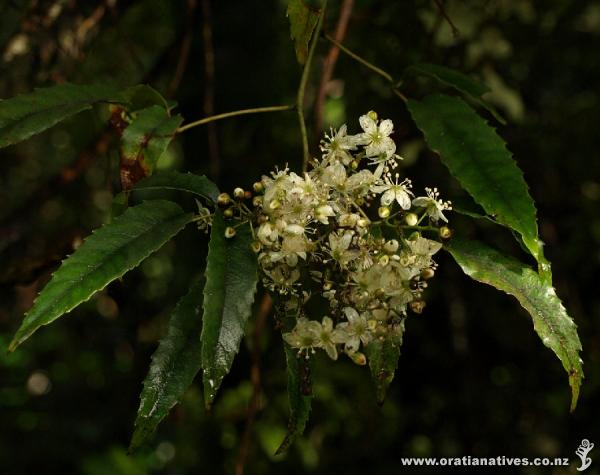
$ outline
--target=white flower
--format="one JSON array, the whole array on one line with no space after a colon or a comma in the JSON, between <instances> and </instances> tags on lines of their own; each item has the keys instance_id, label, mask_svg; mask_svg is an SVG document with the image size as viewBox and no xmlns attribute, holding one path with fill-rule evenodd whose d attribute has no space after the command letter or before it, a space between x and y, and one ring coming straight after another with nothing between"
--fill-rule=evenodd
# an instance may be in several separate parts
<instances>
[{"instance_id":1,"label":"white flower","mask_svg":"<svg viewBox=\"0 0 600 475\"><path fill-rule=\"evenodd\" d=\"M301 351L306 350L313 350L314 347L321 347L320 336L322 328L320 323L316 321L311 321L304 317L298 319L295 328L290 332L282 334L284 339L292 348L297 348Z\"/></svg>"},{"instance_id":2,"label":"white flower","mask_svg":"<svg viewBox=\"0 0 600 475\"><path fill-rule=\"evenodd\" d=\"M322 180L325 184L329 185L334 188L339 189L344 189L347 176L346 169L341 163L337 162L333 164L326 167L323 172Z\"/></svg>"},{"instance_id":3,"label":"white flower","mask_svg":"<svg viewBox=\"0 0 600 475\"><path fill-rule=\"evenodd\" d=\"M398 203L402 209L407 210L411 208L411 200L410 196L413 195L409 188L411 184L410 180L406 179L398 184L398 174L396 174L395 181L392 181L387 175L384 183L379 185L375 185L371 187L371 191L378 194L383 193L380 200L383 206L389 206L394 200Z\"/></svg>"},{"instance_id":4,"label":"white flower","mask_svg":"<svg viewBox=\"0 0 600 475\"><path fill-rule=\"evenodd\" d=\"M333 320L327 316L323 318L319 335L319 346L325 350L330 358L336 360L338 356L337 351L336 344L344 342L345 338L344 332L343 332L337 328L333 328Z\"/></svg>"},{"instance_id":5,"label":"white flower","mask_svg":"<svg viewBox=\"0 0 600 475\"><path fill-rule=\"evenodd\" d=\"M329 224L329 217L335 216L335 212L331 206L327 204L318 206L315 210L315 219L324 224Z\"/></svg>"},{"instance_id":6,"label":"white flower","mask_svg":"<svg viewBox=\"0 0 600 475\"><path fill-rule=\"evenodd\" d=\"M347 152L350 150L356 150L359 136L347 135L347 127L344 123L337 132L334 128L330 128L330 135L325 134L325 139L321 141L320 149L323 153L323 158L330 160L328 161L340 160L344 165L348 165L353 159L352 155Z\"/></svg>"},{"instance_id":7,"label":"white flower","mask_svg":"<svg viewBox=\"0 0 600 475\"><path fill-rule=\"evenodd\" d=\"M419 207L423 207L431 219L436 222L440 219L446 222L448 222L447 218L443 215L443 211L451 210L451 201L444 202L439 199L439 193L437 188L429 189L431 188L425 188L428 197L418 197L413 200L413 205Z\"/></svg>"},{"instance_id":8,"label":"white flower","mask_svg":"<svg viewBox=\"0 0 600 475\"><path fill-rule=\"evenodd\" d=\"M351 243L354 233L351 231L346 231L340 234L330 233L328 237L329 241L329 252L332 258L340 264L340 266L344 267L358 256L358 251L348 249Z\"/></svg>"},{"instance_id":9,"label":"white flower","mask_svg":"<svg viewBox=\"0 0 600 475\"><path fill-rule=\"evenodd\" d=\"M372 335L368 327L367 319L364 314L359 314L356 309L349 307L345 307L343 311L348 321L339 324L337 327L345 333L345 351L349 354L356 352L359 348L361 342L366 346L372 339Z\"/></svg>"},{"instance_id":10,"label":"white flower","mask_svg":"<svg viewBox=\"0 0 600 475\"><path fill-rule=\"evenodd\" d=\"M382 120L379 124L368 114L359 117L359 122L365 133L360 134L360 143L366 146L365 152L367 157L381 157L387 159L393 156L396 150L396 146L394 142L389 136L393 131L393 123L390 119Z\"/></svg>"},{"instance_id":11,"label":"white flower","mask_svg":"<svg viewBox=\"0 0 600 475\"><path fill-rule=\"evenodd\" d=\"M264 222L259 228L257 234L258 238L262 244L269 246L277 240L279 234L276 228L269 222Z\"/></svg>"}]
</instances>

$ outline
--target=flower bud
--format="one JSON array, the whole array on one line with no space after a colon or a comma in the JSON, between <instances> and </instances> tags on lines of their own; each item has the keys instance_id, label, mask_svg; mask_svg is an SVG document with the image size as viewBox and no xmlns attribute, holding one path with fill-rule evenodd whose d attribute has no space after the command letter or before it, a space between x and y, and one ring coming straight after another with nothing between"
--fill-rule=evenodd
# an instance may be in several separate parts
<instances>
[{"instance_id":1,"label":"flower bud","mask_svg":"<svg viewBox=\"0 0 600 475\"><path fill-rule=\"evenodd\" d=\"M393 254L397 251L399 247L399 243L396 239L392 239L392 240L386 242L383 247L385 252L389 254Z\"/></svg>"},{"instance_id":2,"label":"flower bud","mask_svg":"<svg viewBox=\"0 0 600 475\"><path fill-rule=\"evenodd\" d=\"M365 228L369 226L370 222L368 219L364 218L360 218L359 220L358 218L357 225L360 227Z\"/></svg>"},{"instance_id":3,"label":"flower bud","mask_svg":"<svg viewBox=\"0 0 600 475\"><path fill-rule=\"evenodd\" d=\"M233 195L235 199L240 200L244 199L245 195L245 193L243 189L239 187L236 187L233 192Z\"/></svg>"},{"instance_id":4,"label":"flower bud","mask_svg":"<svg viewBox=\"0 0 600 475\"><path fill-rule=\"evenodd\" d=\"M409 306L412 311L417 314L421 314L423 311L426 305L425 301L421 300L417 300L410 302Z\"/></svg>"},{"instance_id":5,"label":"flower bud","mask_svg":"<svg viewBox=\"0 0 600 475\"><path fill-rule=\"evenodd\" d=\"M264 192L264 185L260 182L255 182L253 185L253 189L256 193L260 193Z\"/></svg>"},{"instance_id":6,"label":"flower bud","mask_svg":"<svg viewBox=\"0 0 600 475\"><path fill-rule=\"evenodd\" d=\"M383 219L387 218L390 214L390 210L388 206L381 206L383 207L379 207L378 212L379 217Z\"/></svg>"},{"instance_id":7,"label":"flower bud","mask_svg":"<svg viewBox=\"0 0 600 475\"><path fill-rule=\"evenodd\" d=\"M366 357L363 353L359 352L355 352L348 355L354 363L362 366L366 365L367 361Z\"/></svg>"},{"instance_id":8,"label":"flower bud","mask_svg":"<svg viewBox=\"0 0 600 475\"><path fill-rule=\"evenodd\" d=\"M373 120L373 121L377 121L378 117L378 114L374 111L369 111L367 115L369 115L367 116Z\"/></svg>"},{"instance_id":9,"label":"flower bud","mask_svg":"<svg viewBox=\"0 0 600 475\"><path fill-rule=\"evenodd\" d=\"M220 193L217 199L217 203L219 207L225 207L229 205L231 201L231 198L228 193Z\"/></svg>"},{"instance_id":10,"label":"flower bud","mask_svg":"<svg viewBox=\"0 0 600 475\"><path fill-rule=\"evenodd\" d=\"M435 273L435 271L431 268L426 268L421 271L421 276L424 280L428 280L434 277Z\"/></svg>"},{"instance_id":11,"label":"flower bud","mask_svg":"<svg viewBox=\"0 0 600 475\"><path fill-rule=\"evenodd\" d=\"M445 240L449 240L452 236L452 230L448 227L446 226L442 226L439 230L439 235L441 239Z\"/></svg>"},{"instance_id":12,"label":"flower bud","mask_svg":"<svg viewBox=\"0 0 600 475\"><path fill-rule=\"evenodd\" d=\"M253 241L251 245L251 248L254 253L259 253L261 250L262 246L260 242L258 241Z\"/></svg>"},{"instance_id":13,"label":"flower bud","mask_svg":"<svg viewBox=\"0 0 600 475\"><path fill-rule=\"evenodd\" d=\"M233 238L236 234L236 230L232 227L227 227L225 230L224 234L226 238Z\"/></svg>"},{"instance_id":14,"label":"flower bud","mask_svg":"<svg viewBox=\"0 0 600 475\"><path fill-rule=\"evenodd\" d=\"M233 217L234 213L234 212L232 208L228 208L223 211L223 213L224 217L229 219Z\"/></svg>"},{"instance_id":15,"label":"flower bud","mask_svg":"<svg viewBox=\"0 0 600 475\"><path fill-rule=\"evenodd\" d=\"M404 218L405 221L407 225L411 226L415 226L418 222L418 216L414 213L407 213Z\"/></svg>"},{"instance_id":16,"label":"flower bud","mask_svg":"<svg viewBox=\"0 0 600 475\"><path fill-rule=\"evenodd\" d=\"M354 170L358 169L359 165L359 162L357 160L353 160L350 165L353 170Z\"/></svg>"}]
</instances>

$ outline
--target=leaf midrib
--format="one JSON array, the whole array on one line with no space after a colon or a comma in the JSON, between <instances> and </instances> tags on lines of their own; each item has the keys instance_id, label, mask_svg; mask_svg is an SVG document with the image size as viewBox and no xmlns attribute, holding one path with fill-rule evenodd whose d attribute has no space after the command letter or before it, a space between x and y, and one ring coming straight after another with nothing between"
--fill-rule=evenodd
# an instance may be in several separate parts
<instances>
[{"instance_id":1,"label":"leaf midrib","mask_svg":"<svg viewBox=\"0 0 600 475\"><path fill-rule=\"evenodd\" d=\"M99 270L110 262L110 259L122 251L124 247L128 246L136 242L143 237L147 235L157 227L164 225L184 216L186 215L183 213L165 221L157 222L152 225L152 227L146 230L118 248L110 252L105 259L87 271L80 275L79 279L75 280L66 280L71 284L64 290L46 306L46 311L42 310L37 312L42 314L53 311L58 301L64 297L74 285L81 282ZM132 268L129 267L119 274L118 274L108 282L101 287L91 292L89 296L78 303L70 307L62 313L68 313L81 303L86 301L95 293L105 288L110 282L123 275ZM150 251L146 256L151 253L154 251ZM143 261L144 257L141 258Z\"/></svg>"},{"instance_id":2,"label":"leaf midrib","mask_svg":"<svg viewBox=\"0 0 600 475\"><path fill-rule=\"evenodd\" d=\"M494 273L502 281L511 288L516 290L516 292L505 292L510 294L517 299L522 306L526 310L531 314L533 320L533 313L537 314L540 319L546 324L552 334L556 337L563 352L569 363L570 370L577 370L570 355L570 350L566 341L556 329L556 327L549 321L544 312L538 312L533 300L523 292L502 274L498 273L482 259L478 255L461 248L460 252L465 255L478 262L478 265L482 267L490 273ZM482 276L480 276L482 282L493 287L496 287L490 280ZM526 301L534 312L531 312L521 300L518 295ZM514 272L509 269L508 272ZM453 248L450 245L450 250ZM467 274L471 276L473 274Z\"/></svg>"}]
</instances>

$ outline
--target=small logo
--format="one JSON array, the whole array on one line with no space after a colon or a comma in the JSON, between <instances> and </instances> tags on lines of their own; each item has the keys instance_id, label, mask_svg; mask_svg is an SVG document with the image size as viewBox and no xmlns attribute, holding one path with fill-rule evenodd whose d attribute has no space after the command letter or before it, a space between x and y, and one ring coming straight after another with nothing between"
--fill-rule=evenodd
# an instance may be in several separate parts
<instances>
[{"instance_id":1,"label":"small logo","mask_svg":"<svg viewBox=\"0 0 600 475\"><path fill-rule=\"evenodd\" d=\"M583 471L587 469L592 463L592 459L586 455L593 449L594 445L593 443L586 439L583 439L579 447L575 451L576 455L578 455L581 460L582 465L576 469L579 471Z\"/></svg>"}]
</instances>

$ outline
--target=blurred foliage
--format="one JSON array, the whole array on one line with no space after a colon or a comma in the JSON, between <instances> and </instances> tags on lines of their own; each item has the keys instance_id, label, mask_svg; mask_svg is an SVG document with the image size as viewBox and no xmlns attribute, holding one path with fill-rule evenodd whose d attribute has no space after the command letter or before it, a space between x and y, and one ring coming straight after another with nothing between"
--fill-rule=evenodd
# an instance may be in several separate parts
<instances>
[{"instance_id":1,"label":"blurred foliage","mask_svg":"<svg viewBox=\"0 0 600 475\"><path fill-rule=\"evenodd\" d=\"M452 67L486 81L493 91L486 96L510 122L498 129L517 158L538 206L541 234L553 266L556 289L580 328L586 376L577 412L568 414L569 393L560 365L531 330L530 320L511 298L469 280L447 256L440 257L440 274L428 291L428 307L422 316L408 319L397 377L383 406L377 406L368 371L349 362L333 364L321 355L315 361L313 413L305 434L285 455L273 456L287 426L286 378L282 345L271 324L266 326L258 342L263 346L261 407L254 425L246 473L382 474L400 470L399 456L572 456L583 437L600 444L600 297L597 291L600 259L600 144L598 128L600 121L600 2L580 1L481 0L444 2L447 15L459 30L456 36L433 1L399 2L356 0L344 44L396 76L410 63L429 62ZM10 357L0 351L0 464L3 474L149 474L232 473L243 433L252 388L249 380L251 341L246 342L210 413L205 412L199 380L160 428L153 443L128 456L127 451L143 377L175 303L204 264L206 238L189 229L121 281L113 284L54 327L45 328ZM205 115L208 90L216 112L264 105L293 103L300 74L289 33L285 1L212 2L208 0L132 1L11 0L0 4L0 97L8 97L56 82L134 84L145 81L179 103L179 113L189 121ZM0 341L5 348L21 317L58 263L94 228L109 218L112 196L119 191L118 154L115 137L107 130L107 111L93 110L22 144L3 150L0 165ZM210 145L209 129L195 128L178 139L157 167L207 173L224 189L247 185L276 165L301 166L301 145L294 112L249 116L216 123L217 147ZM371 109L393 119L404 165L418 188L436 182L454 202L463 194L434 154L426 152L404 106L373 73L341 55L328 91L323 122L336 126ZM525 260L509 233L491 225L474 225L453 214L454 225L466 235L480 237ZM215 81L210 81L206 34L212 28ZM324 29L333 31L340 3L330 1ZM309 105L317 93L319 67L306 92ZM423 81L411 80L405 85L413 94L426 89ZM330 48L324 41L317 49L318 61ZM598 473L598 458L592 451L593 465L586 473ZM566 473L539 468L526 473Z\"/></svg>"}]
</instances>

